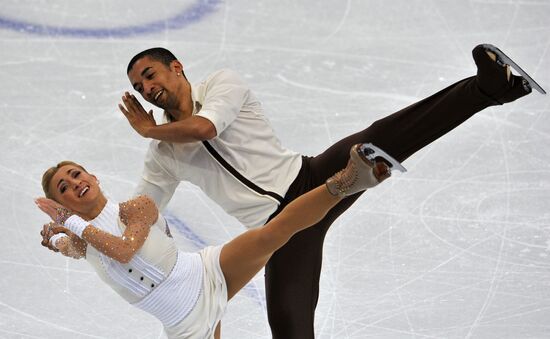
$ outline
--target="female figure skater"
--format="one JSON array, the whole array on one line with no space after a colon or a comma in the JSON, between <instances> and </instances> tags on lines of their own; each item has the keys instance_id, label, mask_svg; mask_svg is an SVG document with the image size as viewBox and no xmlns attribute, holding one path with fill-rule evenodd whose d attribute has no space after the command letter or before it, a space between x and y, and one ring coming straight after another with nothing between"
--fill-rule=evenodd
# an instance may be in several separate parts
<instances>
[{"instance_id":1,"label":"female figure skater","mask_svg":"<svg viewBox=\"0 0 550 339\"><path fill-rule=\"evenodd\" d=\"M120 204L107 200L101 191L96 177L85 170L81 165L66 160L47 170L43 176L42 183L46 198L36 198L36 203L40 209L51 217L54 222L44 226L42 244L60 251L64 255L77 259L85 257L102 279L128 302L158 318L162 323L169 338L220 338L220 322L228 301L262 269L273 253L282 246L296 233L316 223L344 197L371 188L390 176L390 170L384 162L372 162L361 152L359 144L350 149L350 158L347 167L327 180L325 184L312 190L290 203L278 216L262 227L251 229L223 245L205 248L198 253L185 253L178 250L172 238L164 232L165 223L153 201L148 196L141 196Z\"/></svg>"}]
</instances>

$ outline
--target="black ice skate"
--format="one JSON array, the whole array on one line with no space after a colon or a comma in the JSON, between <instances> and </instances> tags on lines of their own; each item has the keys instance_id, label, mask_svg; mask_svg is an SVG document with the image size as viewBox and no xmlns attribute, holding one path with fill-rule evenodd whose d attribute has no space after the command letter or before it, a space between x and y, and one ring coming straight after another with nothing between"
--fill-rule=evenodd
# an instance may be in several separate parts
<instances>
[{"instance_id":1,"label":"black ice skate","mask_svg":"<svg viewBox=\"0 0 550 339\"><path fill-rule=\"evenodd\" d=\"M528 82L529 86L535 89L542 94L546 94L545 90L528 74L516 63L497 47L491 44L482 44L481 46L485 49L489 51L494 53L497 57L496 63L502 66L509 65L516 71Z\"/></svg>"}]
</instances>

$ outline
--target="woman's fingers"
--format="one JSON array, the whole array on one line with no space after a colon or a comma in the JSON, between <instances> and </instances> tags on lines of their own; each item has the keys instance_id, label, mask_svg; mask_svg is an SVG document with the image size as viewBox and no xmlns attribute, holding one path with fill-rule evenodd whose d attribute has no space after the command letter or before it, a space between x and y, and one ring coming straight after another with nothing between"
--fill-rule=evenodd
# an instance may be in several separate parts
<instances>
[{"instance_id":1,"label":"woman's fingers","mask_svg":"<svg viewBox=\"0 0 550 339\"><path fill-rule=\"evenodd\" d=\"M49 240L49 235L48 237L49 229L49 225L47 224L45 224L40 232L40 234L42 238L42 245L47 246L45 245Z\"/></svg>"},{"instance_id":2,"label":"woman's fingers","mask_svg":"<svg viewBox=\"0 0 550 339\"><path fill-rule=\"evenodd\" d=\"M53 246L50 242L51 235L52 237L54 233L52 232L53 228L52 227L53 223L47 223L49 224L44 224L43 227L42 231L40 233L42 237L41 245L55 252L58 252L58 249Z\"/></svg>"},{"instance_id":3,"label":"woman's fingers","mask_svg":"<svg viewBox=\"0 0 550 339\"><path fill-rule=\"evenodd\" d=\"M44 223L43 228L40 233L41 235L44 239L49 238L49 235L51 228L50 224L45 224Z\"/></svg>"},{"instance_id":4,"label":"woman's fingers","mask_svg":"<svg viewBox=\"0 0 550 339\"><path fill-rule=\"evenodd\" d=\"M65 234L69 235L68 229L62 226L58 225L54 225L51 229L52 236L54 234L63 233L67 233Z\"/></svg>"},{"instance_id":5,"label":"woman's fingers","mask_svg":"<svg viewBox=\"0 0 550 339\"><path fill-rule=\"evenodd\" d=\"M52 209L48 206L42 203L38 202L36 204L40 210L49 215L50 217L51 215Z\"/></svg>"},{"instance_id":6,"label":"woman's fingers","mask_svg":"<svg viewBox=\"0 0 550 339\"><path fill-rule=\"evenodd\" d=\"M52 200L44 198L38 198L34 200L39 209L41 210L54 220L56 215L56 210L57 206L61 206Z\"/></svg>"},{"instance_id":7,"label":"woman's fingers","mask_svg":"<svg viewBox=\"0 0 550 339\"><path fill-rule=\"evenodd\" d=\"M62 205L51 199L50 199L42 197L35 199L35 201L39 206L43 206L55 209L58 208L63 207Z\"/></svg>"}]
</instances>

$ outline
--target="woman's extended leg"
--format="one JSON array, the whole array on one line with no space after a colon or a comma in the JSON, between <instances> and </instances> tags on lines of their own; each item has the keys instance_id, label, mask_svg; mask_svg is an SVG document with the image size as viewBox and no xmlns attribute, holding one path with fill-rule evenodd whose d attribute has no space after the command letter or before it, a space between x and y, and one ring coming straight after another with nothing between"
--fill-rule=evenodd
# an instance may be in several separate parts
<instances>
[{"instance_id":1,"label":"woman's extended leg","mask_svg":"<svg viewBox=\"0 0 550 339\"><path fill-rule=\"evenodd\" d=\"M389 176L389 170L384 163L371 164L355 147L350 151L351 158L346 168L328 180L326 185L320 186L299 197L286 206L280 214L264 226L245 232L223 246L220 256L220 264L228 287L228 299L230 299L254 277L261 268L263 268L273 253L285 244L296 233L319 222L344 196L375 186Z\"/></svg>"},{"instance_id":2,"label":"woman's extended leg","mask_svg":"<svg viewBox=\"0 0 550 339\"><path fill-rule=\"evenodd\" d=\"M228 299L230 299L254 277L265 265L273 253L282 246L297 232L320 221L330 209L342 199L329 193L324 184L301 196L286 207L279 215L264 226L249 230L224 245L220 255L220 264L226 280L228 291Z\"/></svg>"}]
</instances>

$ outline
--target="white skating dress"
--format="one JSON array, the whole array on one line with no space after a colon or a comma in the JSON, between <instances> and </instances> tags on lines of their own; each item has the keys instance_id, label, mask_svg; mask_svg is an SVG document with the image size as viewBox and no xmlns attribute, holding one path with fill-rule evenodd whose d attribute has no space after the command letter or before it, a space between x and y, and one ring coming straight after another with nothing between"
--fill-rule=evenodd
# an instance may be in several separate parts
<instances>
[{"instance_id":1,"label":"white skating dress","mask_svg":"<svg viewBox=\"0 0 550 339\"><path fill-rule=\"evenodd\" d=\"M186 253L178 250L174 240L165 233L165 219L159 215L142 247L135 254L129 263L123 264L101 253L88 244L86 258L94 268L100 277L104 281L124 299L135 306L153 315L161 321L169 338L213 338L215 327L223 315L227 302L227 288L219 262L220 247L207 247L199 253ZM101 212L90 224L116 236L122 236L125 226L119 217L119 206L109 201Z\"/></svg>"}]
</instances>

